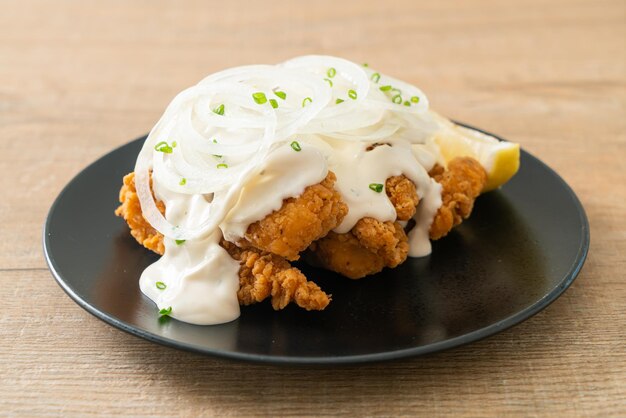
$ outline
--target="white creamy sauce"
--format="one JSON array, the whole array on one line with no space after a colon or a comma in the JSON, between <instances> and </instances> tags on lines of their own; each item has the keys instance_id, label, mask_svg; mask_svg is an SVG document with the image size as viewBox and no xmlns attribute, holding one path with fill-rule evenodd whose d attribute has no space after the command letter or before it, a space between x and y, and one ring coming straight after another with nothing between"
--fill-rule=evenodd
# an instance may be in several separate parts
<instances>
[{"instance_id":1,"label":"white creamy sauce","mask_svg":"<svg viewBox=\"0 0 626 418\"><path fill-rule=\"evenodd\" d=\"M429 179L430 184L418 205L414 219L416 223L412 230L408 233L409 247L409 251L408 255L411 257L421 257L429 255L432 249L429 237L429 230L432 223L433 219L442 203L441 192L442 186L433 179Z\"/></svg>"},{"instance_id":2,"label":"white creamy sauce","mask_svg":"<svg viewBox=\"0 0 626 418\"><path fill-rule=\"evenodd\" d=\"M185 322L201 325L217 324L232 321L239 316L239 305L236 293L239 287L238 271L240 266L219 244L220 233L215 233L211 236L178 244L171 238L164 238L165 251L163 256L144 271L140 279L140 290L157 304L158 309L172 310L170 316ZM163 188L155 181L155 195L166 204L166 218L175 225L190 226L209 215L210 204L203 195L188 195L175 193Z\"/></svg>"},{"instance_id":3,"label":"white creamy sauce","mask_svg":"<svg viewBox=\"0 0 626 418\"><path fill-rule=\"evenodd\" d=\"M337 177L336 187L349 209L348 213L340 225L334 231L338 233L345 233L351 230L362 217L370 217L384 222L396 220L396 212L394 207L386 195L385 182L390 177L404 174L416 185L418 197L422 198L430 186L430 178L427 172L415 157L409 142L391 137L382 141L368 152L367 148L372 144L362 143L342 143L335 150L329 161L329 169L335 173ZM371 186L375 189L377 185L383 185L379 192L372 190Z\"/></svg>"},{"instance_id":4,"label":"white creamy sauce","mask_svg":"<svg viewBox=\"0 0 626 418\"><path fill-rule=\"evenodd\" d=\"M348 207L348 214L334 232L347 233L364 216L383 221L396 221L396 211L386 195L385 184L388 177L404 175L414 183L420 201L414 218L416 225L409 233L410 257L418 257L430 254L429 228L441 202L441 186L429 177L428 172L442 157L431 138L442 125L429 113L427 97L413 86L334 57L301 57L276 66L239 67L212 75L175 98L146 141L135 166L137 191L144 216L164 236L165 251L162 257L143 272L139 282L142 292L173 317L185 322L204 325L228 322L238 318L239 265L219 244L221 238L235 243L243 237L248 226L280 208L284 199L301 195L306 187L321 182L331 170L337 177L335 187ZM154 194L166 207L165 217L160 214L150 193L149 170L153 170ZM394 100L404 94L403 103Z\"/></svg>"}]
</instances>

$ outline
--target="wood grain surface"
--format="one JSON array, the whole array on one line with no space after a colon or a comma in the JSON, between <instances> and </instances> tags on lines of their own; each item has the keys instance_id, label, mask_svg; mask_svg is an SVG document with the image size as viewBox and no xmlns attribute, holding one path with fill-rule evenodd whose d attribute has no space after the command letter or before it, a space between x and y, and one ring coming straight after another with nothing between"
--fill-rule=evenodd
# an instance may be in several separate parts
<instances>
[{"instance_id":1,"label":"wood grain surface","mask_svg":"<svg viewBox=\"0 0 626 418\"><path fill-rule=\"evenodd\" d=\"M0 382L0 416L85 416L92 415L163 416L231 415L242 416L362 415L487 416L626 416L626 65L626 4L624 0L432 1L266 1L262 2L66 1L1 0L0 7L0 175L5 191L0 202ZM335 368L275 367L230 362L164 348L126 334L95 319L66 297L47 270L41 247L42 224L53 199L76 173L100 156L151 129L172 96L217 69L249 63L272 63L307 53L331 54L374 65L380 70L421 86L439 112L512 139L555 169L576 191L590 218L592 243L588 259L575 284L549 308L526 322L489 339L440 354L391 363Z\"/></svg>"}]
</instances>

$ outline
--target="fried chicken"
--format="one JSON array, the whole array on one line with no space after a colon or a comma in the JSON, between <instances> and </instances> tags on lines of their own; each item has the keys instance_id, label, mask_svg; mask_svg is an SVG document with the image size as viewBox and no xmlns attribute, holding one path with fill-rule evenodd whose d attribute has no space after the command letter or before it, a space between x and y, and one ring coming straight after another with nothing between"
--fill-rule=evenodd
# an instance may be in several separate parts
<instances>
[{"instance_id":1,"label":"fried chicken","mask_svg":"<svg viewBox=\"0 0 626 418\"><path fill-rule=\"evenodd\" d=\"M399 220L405 221L411 219L414 215L419 201L415 184L403 175L390 177L386 180L385 189L388 197L396 210L397 218Z\"/></svg>"},{"instance_id":2,"label":"fried chicken","mask_svg":"<svg viewBox=\"0 0 626 418\"><path fill-rule=\"evenodd\" d=\"M310 247L316 261L324 267L339 273L349 278L356 279L379 272L385 267L395 267L405 261L409 250L408 239L401 225L397 222L382 222L372 218L366 217L359 220L349 233L339 234L332 231L325 237L313 243ZM391 177L386 180L385 190L390 201L395 208L398 220L407 220L412 218L415 213L419 201L414 183L405 176L401 175Z\"/></svg>"},{"instance_id":3,"label":"fried chicken","mask_svg":"<svg viewBox=\"0 0 626 418\"><path fill-rule=\"evenodd\" d=\"M314 241L324 236L331 230L341 223L348 211L347 205L342 202L340 194L333 188L336 178L334 173L329 172L325 179L320 183L307 187L300 196L286 199L281 208L262 219L249 225L245 235L245 239L240 241L238 245L245 248L251 246L267 252L279 255L291 261L299 259L299 253L303 251Z\"/></svg>"},{"instance_id":4,"label":"fried chicken","mask_svg":"<svg viewBox=\"0 0 626 418\"><path fill-rule=\"evenodd\" d=\"M323 266L350 278L356 279L379 272L385 267L395 267L406 259L409 246L405 232L397 222L381 222L371 218L362 218L351 231L345 234L330 233L324 238L312 244L310 248L315 255L315 259ZM475 159L468 157L452 159L445 170L441 165L433 168L429 174L442 185L442 204L434 218L430 230L430 239L439 239L470 215L475 200L486 183L487 177L485 170ZM404 176L390 177L386 183L387 194L395 208L399 220L409 220L415 213L418 200L414 184Z\"/></svg>"},{"instance_id":5,"label":"fried chicken","mask_svg":"<svg viewBox=\"0 0 626 418\"><path fill-rule=\"evenodd\" d=\"M332 231L343 219L349 210L333 186L337 178L330 172L321 183L307 187L301 196L286 199L280 209L249 226L243 239L236 244L222 240L221 244L240 265L240 286L238 297L240 304L246 305L270 298L274 309L281 309L291 302L307 310L323 310L332 299L286 260L299 259L299 253L308 247L318 262L324 267L353 279L376 273L387 267L395 267L406 260L409 247L407 235L399 222L383 222L367 217L359 220L349 233L339 234ZM442 185L442 204L434 218L430 230L430 239L439 239L470 215L474 202L488 179L484 169L475 159L464 157L450 161L447 168L435 166L429 174ZM125 177L120 194L121 205L116 211L116 215L123 217L129 225L133 237L147 248L160 254L164 251L163 236L144 220L134 184L134 172ZM403 175L391 177L386 181L386 193L396 211L398 220L412 219L419 201L415 185ZM162 202L157 202L157 206L164 214L165 208Z\"/></svg>"},{"instance_id":6,"label":"fried chicken","mask_svg":"<svg viewBox=\"0 0 626 418\"><path fill-rule=\"evenodd\" d=\"M274 310L280 310L292 302L307 310L323 310L330 302L331 298L314 283L308 280L300 270L291 266L285 259L274 254L263 252L257 249L243 249L223 239L220 245L228 251L232 258L239 261L241 266L239 271L240 285L237 295L240 304L247 305L262 301L271 296L271 302Z\"/></svg>"},{"instance_id":7,"label":"fried chicken","mask_svg":"<svg viewBox=\"0 0 626 418\"><path fill-rule=\"evenodd\" d=\"M129 226L131 235L142 245L148 249L162 255L164 252L163 236L150 225L143 216L139 199L136 191L135 182L135 173L133 172L123 177L123 184L119 194L119 200L121 204L116 210L115 214L123 218ZM162 201L156 201L157 207L163 215L166 209ZM152 179L150 179L151 185L152 187Z\"/></svg>"},{"instance_id":8,"label":"fried chicken","mask_svg":"<svg viewBox=\"0 0 626 418\"><path fill-rule=\"evenodd\" d=\"M356 279L379 272L385 267L395 267L405 261L409 250L408 239L401 225L397 222L383 222L367 217L360 219L350 232L342 234L331 232L325 237L313 243L310 247L316 259L323 267L332 270L352 279Z\"/></svg>"},{"instance_id":9,"label":"fried chicken","mask_svg":"<svg viewBox=\"0 0 626 418\"><path fill-rule=\"evenodd\" d=\"M222 240L220 245L227 250L231 257L240 263L239 275L240 287L238 294L238 300L241 305L247 305L258 302L270 297L273 308L277 310L282 309L291 302L295 302L299 306L307 310L323 310L329 303L331 298L314 283L309 281L298 269L293 267L282 257L253 248L242 249L229 242ZM144 218L136 191L134 172L124 176L123 185L120 191L119 198L121 205L116 209L115 214L123 218L129 225L131 234L140 244L160 255L164 253L164 236L153 228ZM165 207L163 202L157 201L157 206L161 212L165 214Z\"/></svg>"},{"instance_id":10,"label":"fried chicken","mask_svg":"<svg viewBox=\"0 0 626 418\"><path fill-rule=\"evenodd\" d=\"M459 224L470 215L475 199L479 195L487 180L487 173L478 161L470 157L458 157L449 162L446 169L437 165L430 171L429 175L442 185L442 204L435 216L431 225L429 234L431 239L436 240L448 234L451 229Z\"/></svg>"}]
</instances>

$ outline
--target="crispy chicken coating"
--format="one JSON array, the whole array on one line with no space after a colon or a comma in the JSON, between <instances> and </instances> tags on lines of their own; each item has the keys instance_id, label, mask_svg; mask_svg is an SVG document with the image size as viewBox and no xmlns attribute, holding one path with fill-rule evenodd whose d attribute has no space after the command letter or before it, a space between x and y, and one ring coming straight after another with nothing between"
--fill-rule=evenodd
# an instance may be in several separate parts
<instances>
[{"instance_id":1,"label":"crispy chicken coating","mask_svg":"<svg viewBox=\"0 0 626 418\"><path fill-rule=\"evenodd\" d=\"M385 266L383 258L376 255L362 245L356 237L350 233L338 234L331 231L327 236L311 244L310 248L312 257L314 262L322 267L339 273L351 279L357 279L381 271Z\"/></svg>"},{"instance_id":2,"label":"crispy chicken coating","mask_svg":"<svg viewBox=\"0 0 626 418\"><path fill-rule=\"evenodd\" d=\"M479 195L487 180L487 173L480 163L471 157L459 157L450 161L446 169L440 166L435 166L429 174L442 186L442 204L432 222L429 233L431 239L436 240L448 234L451 229L459 224L470 215L475 199Z\"/></svg>"},{"instance_id":3,"label":"crispy chicken coating","mask_svg":"<svg viewBox=\"0 0 626 418\"><path fill-rule=\"evenodd\" d=\"M295 302L299 306L307 310L323 310L329 303L331 298L318 287L315 283L307 281L306 277L296 268L292 267L285 259L274 254L270 254L254 248L242 249L229 242L222 240L221 245L228 251L232 258L240 262L239 276L240 286L238 293L238 300L241 305L248 305L271 297L271 302L274 309L282 309L291 302ZM129 225L131 234L138 242L147 248L161 255L164 253L164 236L149 225L143 216L135 186L135 176L133 172L124 177L123 184L119 196L121 204L114 213L123 218ZM157 201L157 207L165 214L165 207L163 202Z\"/></svg>"},{"instance_id":4,"label":"crispy chicken coating","mask_svg":"<svg viewBox=\"0 0 626 418\"><path fill-rule=\"evenodd\" d=\"M308 281L302 272L296 268L292 267L284 258L252 248L248 249L242 249L229 242L222 240L221 245L228 251L232 258L239 261L241 266L239 271L240 285L238 292L238 297L240 304L247 305L262 301L270 296L272 305L275 310L280 310L292 302L307 310L322 310L331 302L331 297L321 290L315 283Z\"/></svg>"},{"instance_id":5,"label":"crispy chicken coating","mask_svg":"<svg viewBox=\"0 0 626 418\"><path fill-rule=\"evenodd\" d=\"M395 267L403 262L407 257L409 246L407 237L401 225L397 222L383 222L367 217L358 221L350 232L343 234L331 232L325 237L309 246L317 260L323 267L332 270L352 279L356 279L379 272L385 267Z\"/></svg>"},{"instance_id":6,"label":"crispy chicken coating","mask_svg":"<svg viewBox=\"0 0 626 418\"><path fill-rule=\"evenodd\" d=\"M415 184L403 175L398 176L394 176L387 179L385 187L387 195L396 210L397 215L397 219L405 221L411 219L414 215L419 201Z\"/></svg>"},{"instance_id":7,"label":"crispy chicken coating","mask_svg":"<svg viewBox=\"0 0 626 418\"><path fill-rule=\"evenodd\" d=\"M325 237L313 243L310 248L315 255L316 261L324 267L339 273L349 278L356 279L379 272L385 267L395 267L405 261L409 247L407 237L401 225L397 222L383 222L367 217L359 220L349 233L341 234L331 232ZM419 201L415 185L403 175L387 178L385 187L387 195L394 207L399 220L407 220L412 218L415 213L417 205Z\"/></svg>"},{"instance_id":8,"label":"crispy chicken coating","mask_svg":"<svg viewBox=\"0 0 626 418\"><path fill-rule=\"evenodd\" d=\"M298 260L300 252L304 250L314 241L324 236L341 222L347 213L348 209L347 205L342 202L340 194L333 188L336 178L334 173L329 172L326 178L320 183L307 187L300 196L284 200L282 207L264 218L248 226L244 239L237 244L243 247L254 247L264 251L279 255L289 260Z\"/></svg>"},{"instance_id":9,"label":"crispy chicken coating","mask_svg":"<svg viewBox=\"0 0 626 418\"><path fill-rule=\"evenodd\" d=\"M135 173L133 172L123 177L123 184L119 194L119 200L121 204L116 210L115 214L123 218L129 225L131 235L143 246L161 255L164 253L163 236L151 226L143 216L135 185ZM157 201L156 204L161 213L165 214L165 207L162 201Z\"/></svg>"},{"instance_id":10,"label":"crispy chicken coating","mask_svg":"<svg viewBox=\"0 0 626 418\"><path fill-rule=\"evenodd\" d=\"M409 247L406 235L399 223L381 222L371 218L362 218L349 233L343 234L330 233L310 247L320 265L354 279L379 272L385 267L395 267L406 259ZM465 157L453 159L446 169L437 165L429 174L442 185L442 205L435 216L430 231L431 240L441 238L470 214L475 200L486 183L487 176L483 167L474 158ZM414 183L403 176L389 178L386 183L387 193L397 212L398 220L408 220L414 215L418 201Z\"/></svg>"}]
</instances>

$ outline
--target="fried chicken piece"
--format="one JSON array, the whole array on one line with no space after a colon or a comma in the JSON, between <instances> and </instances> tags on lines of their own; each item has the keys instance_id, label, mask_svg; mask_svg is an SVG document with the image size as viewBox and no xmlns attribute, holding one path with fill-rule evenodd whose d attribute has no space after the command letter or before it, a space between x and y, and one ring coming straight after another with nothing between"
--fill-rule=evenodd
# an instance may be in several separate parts
<instances>
[{"instance_id":1,"label":"fried chicken piece","mask_svg":"<svg viewBox=\"0 0 626 418\"><path fill-rule=\"evenodd\" d=\"M273 254L266 253L254 248L244 250L229 242L222 240L221 244L228 252L232 258L240 262L239 276L240 282L240 288L238 292L238 300L241 305L247 305L261 301L271 296L273 309L282 309L292 301L306 310L323 310L329 303L331 298L318 287L315 283L307 281L306 277L296 268L292 267L284 258ZM134 172L124 176L123 184L119 197L121 204L115 211L116 215L124 218L130 227L131 235L142 245L160 255L164 254L164 236L153 228L142 215L141 207L136 193ZM165 206L162 201L157 201L157 206L161 212L165 214Z\"/></svg>"},{"instance_id":2,"label":"fried chicken piece","mask_svg":"<svg viewBox=\"0 0 626 418\"><path fill-rule=\"evenodd\" d=\"M293 267L283 258L274 254L263 252L255 248L243 249L223 239L221 245L226 249L233 259L238 260L241 266L239 271L240 287L237 294L240 304L247 305L262 301L271 296L272 307L276 310L282 309L291 302L295 302L299 306L307 310L322 310L331 302L331 297L321 290L318 285L307 280L301 271Z\"/></svg>"},{"instance_id":3,"label":"fried chicken piece","mask_svg":"<svg viewBox=\"0 0 626 418\"><path fill-rule=\"evenodd\" d=\"M351 232L359 241L361 245L383 259L387 267L395 267L404 261L407 256L409 247L408 243L408 239L401 225L397 222L382 222L372 218L366 217L358 221L351 231Z\"/></svg>"},{"instance_id":4,"label":"fried chicken piece","mask_svg":"<svg viewBox=\"0 0 626 418\"><path fill-rule=\"evenodd\" d=\"M123 184L119 194L119 200L121 204L115 211L115 215L122 217L129 225L131 234L137 241L141 245L161 255L164 253L163 235L154 229L143 216L139 199L136 191L135 182L135 173L133 172L123 177ZM165 214L165 207L162 201L157 201L156 204L161 213ZM152 178L150 181L152 187Z\"/></svg>"},{"instance_id":5,"label":"fried chicken piece","mask_svg":"<svg viewBox=\"0 0 626 418\"><path fill-rule=\"evenodd\" d=\"M349 278L356 279L379 272L385 267L395 267L400 264L406 259L409 247L407 237L401 225L397 222L382 222L372 218L366 217L359 220L349 233L341 234L331 232L325 237L313 243L310 247L315 256L316 261L324 267L339 273ZM419 201L414 183L405 176L401 175L391 177L386 180L386 194L395 208L398 220L407 220L412 218L415 213L417 205Z\"/></svg>"},{"instance_id":6,"label":"fried chicken piece","mask_svg":"<svg viewBox=\"0 0 626 418\"><path fill-rule=\"evenodd\" d=\"M245 238L237 244L243 248L254 247L263 251L279 255L289 260L298 260L300 252L304 250L314 241L324 236L331 230L341 223L348 210L347 205L342 202L340 194L333 188L336 178L334 173L329 172L325 179L320 183L307 187L300 196L284 200L282 207L261 220L249 225L245 234Z\"/></svg>"},{"instance_id":7,"label":"fried chicken piece","mask_svg":"<svg viewBox=\"0 0 626 418\"><path fill-rule=\"evenodd\" d=\"M379 272L385 267L395 267L406 260L409 246L407 238L402 228L398 223L382 222L369 218L362 218L348 234L329 233L327 237L311 245L311 249L322 266L354 279ZM486 183L487 177L485 170L474 158L462 157L451 160L446 169L437 165L429 174L442 185L442 204L434 218L430 230L430 239L438 239L445 235L455 226L470 215L475 200ZM400 220L410 219L414 214L418 201L414 184L404 176L397 176L387 180L388 195L395 207Z\"/></svg>"},{"instance_id":8,"label":"fried chicken piece","mask_svg":"<svg viewBox=\"0 0 626 418\"><path fill-rule=\"evenodd\" d=\"M431 239L435 240L447 235L451 229L459 224L470 215L475 200L479 195L487 180L487 173L478 161L470 157L457 157L448 163L447 169L437 165L429 173L436 181L442 185L442 204L435 216L431 225L429 233Z\"/></svg>"},{"instance_id":9,"label":"fried chicken piece","mask_svg":"<svg viewBox=\"0 0 626 418\"><path fill-rule=\"evenodd\" d=\"M352 279L356 279L379 272L385 267L395 267L403 262L407 257L409 246L407 237L401 225L397 222L383 222L367 217L360 219L350 232L343 234L331 232L325 237L313 243L310 247L316 259L323 267L332 270Z\"/></svg>"},{"instance_id":10,"label":"fried chicken piece","mask_svg":"<svg viewBox=\"0 0 626 418\"><path fill-rule=\"evenodd\" d=\"M387 179L385 187L387 196L395 208L397 215L397 219L405 221L411 219L414 215L419 201L415 184L404 175L394 176Z\"/></svg>"},{"instance_id":11,"label":"fried chicken piece","mask_svg":"<svg viewBox=\"0 0 626 418\"><path fill-rule=\"evenodd\" d=\"M331 231L327 236L311 244L310 248L312 257L315 263L326 269L334 271L352 279L359 279L369 274L373 274L382 270L385 266L383 258L376 255L361 245L358 239L350 233L340 234Z\"/></svg>"}]
</instances>

